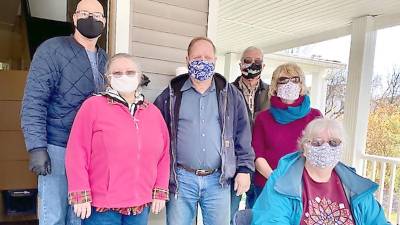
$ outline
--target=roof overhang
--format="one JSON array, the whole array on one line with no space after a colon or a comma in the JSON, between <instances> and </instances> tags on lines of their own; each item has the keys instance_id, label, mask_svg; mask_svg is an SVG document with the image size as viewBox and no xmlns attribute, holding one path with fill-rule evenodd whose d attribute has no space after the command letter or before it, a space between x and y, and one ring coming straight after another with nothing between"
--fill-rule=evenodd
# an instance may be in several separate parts
<instances>
[{"instance_id":1,"label":"roof overhang","mask_svg":"<svg viewBox=\"0 0 400 225\"><path fill-rule=\"evenodd\" d=\"M273 1L257 0L220 0L219 4L217 34L216 42L220 53L234 52L238 53L250 45L254 45L262 48L266 53L270 53L345 36L350 34L352 21L356 18L369 15L374 17L375 21L375 28L380 29L400 25L400 1L396 0L324 0L302 1L298 0L288 1L277 0Z\"/></svg>"}]
</instances>

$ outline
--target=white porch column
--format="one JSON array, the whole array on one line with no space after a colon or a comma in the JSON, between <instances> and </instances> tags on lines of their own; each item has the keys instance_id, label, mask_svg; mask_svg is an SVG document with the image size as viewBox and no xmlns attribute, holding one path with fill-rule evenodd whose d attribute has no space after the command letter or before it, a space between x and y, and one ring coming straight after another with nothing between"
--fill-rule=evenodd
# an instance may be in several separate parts
<instances>
[{"instance_id":1,"label":"white porch column","mask_svg":"<svg viewBox=\"0 0 400 225\"><path fill-rule=\"evenodd\" d=\"M241 75L236 71L240 71L238 63L239 63L239 55L236 53L226 53L225 55L225 59L224 74L223 74L225 78L229 81L231 81L237 77L235 76L237 76Z\"/></svg>"},{"instance_id":2,"label":"white porch column","mask_svg":"<svg viewBox=\"0 0 400 225\"><path fill-rule=\"evenodd\" d=\"M115 53L129 53L130 51L130 38L131 30L130 25L131 17L131 1L129 0L119 0L115 2L117 3L116 7L116 20L115 24L116 28L115 36Z\"/></svg>"},{"instance_id":3,"label":"white porch column","mask_svg":"<svg viewBox=\"0 0 400 225\"><path fill-rule=\"evenodd\" d=\"M371 16L366 16L352 20L352 24L351 45L349 63L349 70L346 93L344 112L344 124L347 134L347 141L345 148L344 160L348 163L356 168L358 172L361 172L361 166L360 156L365 152L370 104L371 92L370 94L372 80L375 50L376 40L376 31L374 27L374 18Z\"/></svg>"},{"instance_id":4,"label":"white porch column","mask_svg":"<svg viewBox=\"0 0 400 225\"><path fill-rule=\"evenodd\" d=\"M327 68L326 70L325 68L320 70L320 71L316 73L312 73L312 80L310 97L311 99L311 106L320 110L322 114L325 114L326 97L327 93L327 83L326 79L327 73Z\"/></svg>"},{"instance_id":5,"label":"white porch column","mask_svg":"<svg viewBox=\"0 0 400 225\"><path fill-rule=\"evenodd\" d=\"M209 5L208 10L208 14L207 33L207 37L213 41L214 42L215 42L217 35L218 16L219 2L219 0L209 0L208 3Z\"/></svg>"}]
</instances>

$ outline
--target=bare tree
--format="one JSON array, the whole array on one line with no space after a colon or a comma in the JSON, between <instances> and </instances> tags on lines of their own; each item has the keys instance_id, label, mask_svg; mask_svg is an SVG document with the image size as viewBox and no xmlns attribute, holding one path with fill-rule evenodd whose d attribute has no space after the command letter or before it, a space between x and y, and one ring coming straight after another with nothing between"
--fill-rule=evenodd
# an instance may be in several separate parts
<instances>
[{"instance_id":1,"label":"bare tree","mask_svg":"<svg viewBox=\"0 0 400 225\"><path fill-rule=\"evenodd\" d=\"M327 77L327 96L326 101L325 114L328 117L336 119L342 117L344 113L344 108L345 92L347 80L347 70L343 69L331 69Z\"/></svg>"},{"instance_id":2,"label":"bare tree","mask_svg":"<svg viewBox=\"0 0 400 225\"><path fill-rule=\"evenodd\" d=\"M387 87L383 94L382 95L382 100L384 100L388 103L391 104L396 104L400 103L400 67L398 66L393 66L392 72L388 75Z\"/></svg>"}]
</instances>

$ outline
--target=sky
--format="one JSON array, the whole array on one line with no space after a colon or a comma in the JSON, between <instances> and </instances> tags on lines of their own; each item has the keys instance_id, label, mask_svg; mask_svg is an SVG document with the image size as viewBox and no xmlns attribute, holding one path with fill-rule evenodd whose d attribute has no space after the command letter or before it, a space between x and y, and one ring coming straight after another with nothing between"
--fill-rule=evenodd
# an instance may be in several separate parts
<instances>
[{"instance_id":1,"label":"sky","mask_svg":"<svg viewBox=\"0 0 400 225\"><path fill-rule=\"evenodd\" d=\"M396 26L389 28L378 30L377 37L374 67L374 75L385 75L392 71L394 65L400 66L400 26ZM306 56L316 55L320 55L322 59L337 60L346 64L348 63L350 44L351 40L350 36L346 36L339 38L330 40L314 44L301 47L301 52Z\"/></svg>"}]
</instances>

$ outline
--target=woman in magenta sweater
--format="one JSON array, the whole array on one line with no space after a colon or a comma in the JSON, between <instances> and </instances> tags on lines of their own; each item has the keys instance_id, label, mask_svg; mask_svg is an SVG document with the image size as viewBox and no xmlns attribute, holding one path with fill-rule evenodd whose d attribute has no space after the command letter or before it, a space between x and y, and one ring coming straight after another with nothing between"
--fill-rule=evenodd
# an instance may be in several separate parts
<instances>
[{"instance_id":1,"label":"woman in magenta sweater","mask_svg":"<svg viewBox=\"0 0 400 225\"><path fill-rule=\"evenodd\" d=\"M255 181L256 193L260 194L268 178L277 166L279 159L285 155L296 151L297 146L297 142L307 124L314 119L322 116L319 110L310 107L310 99L306 92L305 77L303 72L299 66L291 63L287 63L277 67L273 73L269 92L271 107L267 110L260 113L256 118L253 129L253 134L252 145L256 154L256 168Z\"/></svg>"},{"instance_id":2,"label":"woman in magenta sweater","mask_svg":"<svg viewBox=\"0 0 400 225\"><path fill-rule=\"evenodd\" d=\"M166 125L160 112L154 105L144 100L139 87L142 79L142 75L132 56L125 54L117 54L109 60L107 67L107 80L109 84L107 91L97 96L91 97L84 102L74 121L67 147L66 156L66 168L68 183L69 202L73 205L76 214L83 219L83 225L97 225L108 224L119 225L147 225L149 210L156 214L163 209L168 198L169 168L169 135Z\"/></svg>"}]
</instances>

